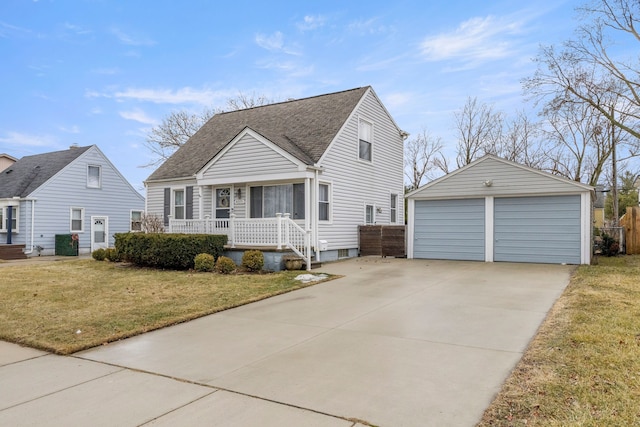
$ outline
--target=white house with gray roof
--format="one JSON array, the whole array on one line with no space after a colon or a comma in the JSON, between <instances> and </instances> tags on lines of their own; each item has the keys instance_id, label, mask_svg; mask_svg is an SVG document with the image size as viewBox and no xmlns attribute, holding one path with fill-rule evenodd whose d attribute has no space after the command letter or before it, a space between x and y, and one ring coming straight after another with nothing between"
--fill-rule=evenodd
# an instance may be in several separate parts
<instances>
[{"instance_id":1,"label":"white house with gray roof","mask_svg":"<svg viewBox=\"0 0 640 427\"><path fill-rule=\"evenodd\" d=\"M403 193L403 141L406 135L396 124L371 87L363 87L350 90L219 114L214 116L147 179L147 213L163 217L168 231L223 233L229 235L229 248L259 247L263 249L292 250L310 261L311 253L318 260L326 261L358 255L358 226L365 224L404 224Z\"/></svg>"},{"instance_id":2,"label":"white house with gray roof","mask_svg":"<svg viewBox=\"0 0 640 427\"><path fill-rule=\"evenodd\" d=\"M144 209L144 197L130 185L96 145L81 147L72 147L66 150L22 157L0 173L0 249L9 242L13 245L18 245L27 256L55 254L56 235L69 235L77 238L79 253L87 253L98 248L112 246L114 233L131 231L139 228L141 216Z\"/></svg>"}]
</instances>

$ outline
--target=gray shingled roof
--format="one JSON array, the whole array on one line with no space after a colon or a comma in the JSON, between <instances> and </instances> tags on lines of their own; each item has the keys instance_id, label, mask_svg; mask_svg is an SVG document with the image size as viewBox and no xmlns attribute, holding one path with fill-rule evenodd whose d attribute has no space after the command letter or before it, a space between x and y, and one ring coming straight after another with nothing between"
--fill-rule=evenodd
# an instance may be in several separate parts
<instances>
[{"instance_id":1,"label":"gray shingled roof","mask_svg":"<svg viewBox=\"0 0 640 427\"><path fill-rule=\"evenodd\" d=\"M0 198L25 197L30 194L91 147L74 147L67 150L22 157L12 165L0 173Z\"/></svg>"},{"instance_id":2,"label":"gray shingled roof","mask_svg":"<svg viewBox=\"0 0 640 427\"><path fill-rule=\"evenodd\" d=\"M149 177L147 181L187 177L191 177L204 167L214 156L247 127L258 133L304 163L312 165L318 161L369 87L369 86L340 92L213 115L209 121Z\"/></svg>"}]
</instances>

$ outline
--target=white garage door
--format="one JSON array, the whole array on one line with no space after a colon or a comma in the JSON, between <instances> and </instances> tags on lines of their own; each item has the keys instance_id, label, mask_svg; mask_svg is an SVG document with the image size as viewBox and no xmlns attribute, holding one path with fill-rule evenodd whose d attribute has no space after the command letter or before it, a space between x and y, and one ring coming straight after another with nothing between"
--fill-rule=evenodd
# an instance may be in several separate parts
<instances>
[{"instance_id":1,"label":"white garage door","mask_svg":"<svg viewBox=\"0 0 640 427\"><path fill-rule=\"evenodd\" d=\"M464 199L462 200L440 200L426 201L416 200L414 209L414 258L485 261L485 199Z\"/></svg>"},{"instance_id":2,"label":"white garage door","mask_svg":"<svg viewBox=\"0 0 640 427\"><path fill-rule=\"evenodd\" d=\"M581 252L580 195L569 196L524 197L520 198L496 198L494 206L494 261L581 264Z\"/></svg>"}]
</instances>

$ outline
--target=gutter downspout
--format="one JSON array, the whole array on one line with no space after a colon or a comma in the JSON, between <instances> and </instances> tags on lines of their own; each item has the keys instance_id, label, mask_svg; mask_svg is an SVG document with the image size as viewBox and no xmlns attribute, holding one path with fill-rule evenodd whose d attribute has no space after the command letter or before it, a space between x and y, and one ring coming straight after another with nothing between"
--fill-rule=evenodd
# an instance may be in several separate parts
<instances>
[{"instance_id":1,"label":"gutter downspout","mask_svg":"<svg viewBox=\"0 0 640 427\"><path fill-rule=\"evenodd\" d=\"M30 229L31 227L30 234L30 249L24 252L25 255L30 255L34 250L34 246L35 224L35 203L36 199L32 198L23 198L18 201L27 201L31 202L31 220Z\"/></svg>"}]
</instances>

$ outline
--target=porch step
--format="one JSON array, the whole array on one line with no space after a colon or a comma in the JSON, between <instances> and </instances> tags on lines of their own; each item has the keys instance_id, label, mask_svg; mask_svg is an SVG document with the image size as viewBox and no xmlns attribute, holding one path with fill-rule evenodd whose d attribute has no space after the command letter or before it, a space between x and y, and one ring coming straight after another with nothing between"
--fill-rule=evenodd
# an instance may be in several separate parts
<instances>
[{"instance_id":1,"label":"porch step","mask_svg":"<svg viewBox=\"0 0 640 427\"><path fill-rule=\"evenodd\" d=\"M311 264L311 269L314 269L319 268L322 266L322 262L320 261L312 261ZM306 269L306 263L303 263L303 269Z\"/></svg>"},{"instance_id":2,"label":"porch step","mask_svg":"<svg viewBox=\"0 0 640 427\"><path fill-rule=\"evenodd\" d=\"M5 244L4 245L0 244L0 260L11 260L28 259L24 252L25 244L13 244L9 245Z\"/></svg>"}]
</instances>

